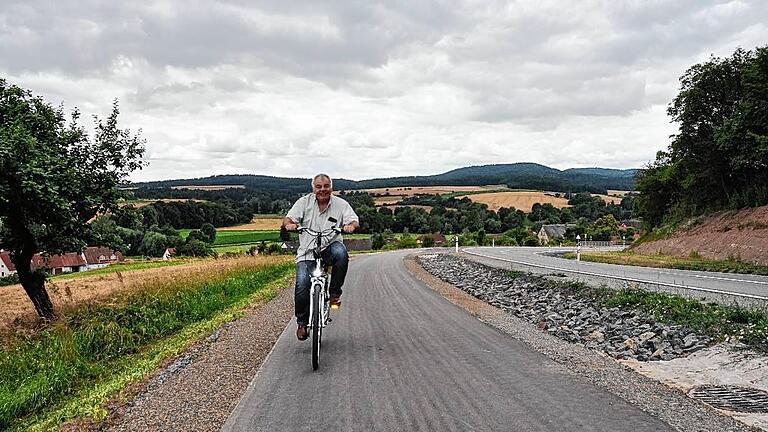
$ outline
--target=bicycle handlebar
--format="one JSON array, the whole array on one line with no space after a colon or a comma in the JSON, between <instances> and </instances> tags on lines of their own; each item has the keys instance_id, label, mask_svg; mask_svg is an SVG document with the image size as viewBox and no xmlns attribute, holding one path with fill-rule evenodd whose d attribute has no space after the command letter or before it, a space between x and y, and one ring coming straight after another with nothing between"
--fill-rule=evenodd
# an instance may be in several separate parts
<instances>
[{"instance_id":1,"label":"bicycle handlebar","mask_svg":"<svg viewBox=\"0 0 768 432\"><path fill-rule=\"evenodd\" d=\"M296 231L300 233L302 232L306 232L313 236L325 236L334 233L338 234L342 233L342 229L338 227L334 227L319 232L303 226L299 226Z\"/></svg>"}]
</instances>

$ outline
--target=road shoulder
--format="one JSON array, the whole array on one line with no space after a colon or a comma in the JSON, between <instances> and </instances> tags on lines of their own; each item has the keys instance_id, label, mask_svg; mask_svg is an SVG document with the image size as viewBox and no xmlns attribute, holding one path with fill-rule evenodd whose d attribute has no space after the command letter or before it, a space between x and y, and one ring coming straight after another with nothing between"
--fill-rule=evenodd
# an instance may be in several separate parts
<instances>
[{"instance_id":1,"label":"road shoulder","mask_svg":"<svg viewBox=\"0 0 768 432\"><path fill-rule=\"evenodd\" d=\"M109 422L107 430L116 431L218 431L225 422L293 316L293 290L288 288L292 282L281 289L277 296L269 302L253 306L247 310L242 318L226 324L147 381L144 387L128 404L117 409Z\"/></svg>"},{"instance_id":2,"label":"road shoulder","mask_svg":"<svg viewBox=\"0 0 768 432\"><path fill-rule=\"evenodd\" d=\"M653 415L678 430L685 431L693 430L702 431L728 431L751 430L742 424L700 403L689 398L679 391L668 387L633 371L607 356L578 345L568 343L540 331L530 324L480 300L451 285L436 278L423 269L416 261L413 254L404 259L406 267L412 275L453 303L461 307L473 316L526 345L532 349L545 355L565 367L574 374L582 377L594 385L611 393Z\"/></svg>"}]
</instances>

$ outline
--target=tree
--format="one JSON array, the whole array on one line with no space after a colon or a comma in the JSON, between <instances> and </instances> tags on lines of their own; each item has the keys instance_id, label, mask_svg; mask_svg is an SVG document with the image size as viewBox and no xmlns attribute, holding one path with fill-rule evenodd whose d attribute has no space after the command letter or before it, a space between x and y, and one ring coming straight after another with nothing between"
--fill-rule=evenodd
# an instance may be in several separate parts
<instances>
[{"instance_id":1,"label":"tree","mask_svg":"<svg viewBox=\"0 0 768 432\"><path fill-rule=\"evenodd\" d=\"M178 254L186 256L192 256L201 257L210 256L214 254L214 252L211 248L209 244L203 241L197 239L193 239L186 242L181 246L177 250Z\"/></svg>"},{"instance_id":2,"label":"tree","mask_svg":"<svg viewBox=\"0 0 768 432\"><path fill-rule=\"evenodd\" d=\"M678 134L674 135L668 149L658 153L655 161L639 174L637 184L640 196L635 199L634 208L651 228L668 221L675 222L683 218L723 209L768 204L768 46L751 51L738 49L728 58L711 57L707 62L691 66L680 79L681 89L668 108L668 114L679 126Z\"/></svg>"},{"instance_id":3,"label":"tree","mask_svg":"<svg viewBox=\"0 0 768 432\"><path fill-rule=\"evenodd\" d=\"M47 321L55 318L54 308L45 289L45 275L31 271L31 261L34 254L40 252L51 254L80 249L85 243L88 221L98 214L117 209L118 187L131 172L142 167L141 156L144 150L144 140L128 131L117 127L118 105L115 100L111 114L103 121L95 118L95 130L91 137L78 123L80 115L76 108L71 114L71 120L67 122L62 108L55 108L30 92L0 79L0 219L3 229L1 236L9 248L22 285L39 315Z\"/></svg>"},{"instance_id":4,"label":"tree","mask_svg":"<svg viewBox=\"0 0 768 432\"><path fill-rule=\"evenodd\" d=\"M205 223L201 226L200 231L205 237L205 241L210 244L213 244L215 241L217 232L215 228L211 223Z\"/></svg>"}]
</instances>

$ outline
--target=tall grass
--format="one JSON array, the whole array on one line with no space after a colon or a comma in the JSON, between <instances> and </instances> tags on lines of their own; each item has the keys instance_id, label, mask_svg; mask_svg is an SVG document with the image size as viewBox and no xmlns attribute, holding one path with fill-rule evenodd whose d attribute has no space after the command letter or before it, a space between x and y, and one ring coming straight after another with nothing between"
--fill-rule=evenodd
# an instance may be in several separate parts
<instances>
[{"instance_id":1,"label":"tall grass","mask_svg":"<svg viewBox=\"0 0 768 432\"><path fill-rule=\"evenodd\" d=\"M290 274L293 268L292 262L288 260L274 265L253 267L235 266L207 276L199 275L191 279L156 281L112 300L107 304L92 303L63 312L59 322L33 336L17 338L3 347L0 357L0 430L10 427L21 417L38 414L76 392L108 379L113 374L119 373L125 357L137 354L152 344L178 333L187 327L203 321L257 293L270 282Z\"/></svg>"}]
</instances>

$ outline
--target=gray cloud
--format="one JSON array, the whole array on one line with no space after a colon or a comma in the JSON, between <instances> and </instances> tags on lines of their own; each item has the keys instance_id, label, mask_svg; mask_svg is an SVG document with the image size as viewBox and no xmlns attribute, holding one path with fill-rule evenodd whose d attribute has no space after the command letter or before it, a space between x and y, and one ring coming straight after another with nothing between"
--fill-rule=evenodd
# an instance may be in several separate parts
<instances>
[{"instance_id":1,"label":"gray cloud","mask_svg":"<svg viewBox=\"0 0 768 432\"><path fill-rule=\"evenodd\" d=\"M533 161L560 167L601 165L619 167L638 166L664 147L673 130L663 109L675 94L678 77L691 65L714 55L729 55L738 45L748 49L765 43L768 3L757 0L552 1L390 1L368 2L324 1L191 1L161 0L149 2L53 1L6 1L0 7L0 74L48 98L53 103L79 107L87 114L106 114L114 97L120 98L123 123L133 129L142 128L148 141L149 168L135 178L187 177L232 172L252 172L277 175L306 175L327 166L350 178L439 172L467 164Z\"/></svg>"}]
</instances>

